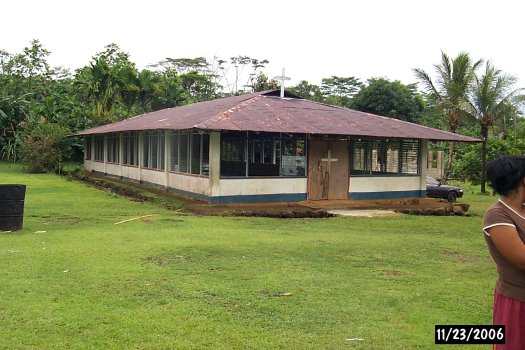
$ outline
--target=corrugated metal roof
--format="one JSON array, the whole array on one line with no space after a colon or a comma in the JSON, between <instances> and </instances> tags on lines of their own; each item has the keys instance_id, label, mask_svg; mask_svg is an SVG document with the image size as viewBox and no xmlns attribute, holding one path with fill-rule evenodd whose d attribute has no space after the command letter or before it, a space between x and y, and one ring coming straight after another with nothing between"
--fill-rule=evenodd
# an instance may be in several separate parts
<instances>
[{"instance_id":1,"label":"corrugated metal roof","mask_svg":"<svg viewBox=\"0 0 525 350\"><path fill-rule=\"evenodd\" d=\"M332 106L297 98L278 98L275 91L230 97L162 110L141 115L114 123L81 131L78 135L87 135L129 131L164 129L191 129L237 131L277 132L292 133L322 134L395 138L428 139L438 141L450 141L477 142L477 139L395 119L362 112L350 109Z\"/></svg>"}]
</instances>

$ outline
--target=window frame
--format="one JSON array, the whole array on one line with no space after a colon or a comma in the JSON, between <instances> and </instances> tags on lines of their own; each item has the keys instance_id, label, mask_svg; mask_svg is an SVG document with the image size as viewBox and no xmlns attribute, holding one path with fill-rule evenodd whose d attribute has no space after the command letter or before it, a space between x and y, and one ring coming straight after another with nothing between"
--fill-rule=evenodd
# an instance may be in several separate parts
<instances>
[{"instance_id":1,"label":"window frame","mask_svg":"<svg viewBox=\"0 0 525 350\"><path fill-rule=\"evenodd\" d=\"M302 134L266 133L264 132L221 132L220 151L220 178L302 178L307 178L308 169L308 134ZM304 166L304 173L299 175L295 174L285 175L283 169L283 160L286 142L303 142L303 150L304 154L300 156L303 160ZM244 163L244 173L241 175L239 170L236 175L226 175L223 173L225 162L231 162L230 157L225 157L225 143L229 142L233 144L240 141L244 149L244 153L241 157L237 153L237 158L243 158L243 161L234 161L237 163ZM274 175L270 174L254 175L254 171L258 171L249 167L260 166L260 172L267 171L269 172L276 171L271 169L272 165L277 167L277 174ZM265 156L266 148L269 148L269 152L272 156ZM259 145L259 149L256 151L257 145ZM264 170L265 166L269 169Z\"/></svg>"},{"instance_id":2,"label":"window frame","mask_svg":"<svg viewBox=\"0 0 525 350\"><path fill-rule=\"evenodd\" d=\"M105 138L103 134L99 134L101 135L97 135L93 136L94 142L94 151L93 160L97 162L104 162L105 158L105 147L104 142L105 144Z\"/></svg>"},{"instance_id":3,"label":"window frame","mask_svg":"<svg viewBox=\"0 0 525 350\"><path fill-rule=\"evenodd\" d=\"M84 160L92 160L92 145L93 141L92 136L86 136L84 142Z\"/></svg>"},{"instance_id":4,"label":"window frame","mask_svg":"<svg viewBox=\"0 0 525 350\"><path fill-rule=\"evenodd\" d=\"M131 131L129 132L124 132L122 137L123 157L122 161L122 165L126 166L137 167L139 164L139 133L135 131Z\"/></svg>"},{"instance_id":5,"label":"window frame","mask_svg":"<svg viewBox=\"0 0 525 350\"><path fill-rule=\"evenodd\" d=\"M164 171L166 166L164 159L166 150L165 149L165 130L148 130L143 132L143 147L142 152L143 156L142 161L142 167L149 170Z\"/></svg>"},{"instance_id":6,"label":"window frame","mask_svg":"<svg viewBox=\"0 0 525 350\"><path fill-rule=\"evenodd\" d=\"M174 130L169 133L170 139L170 165L169 172L173 173L207 177L209 176L209 158L210 132L195 131L190 130L184 131L178 130ZM194 157L194 143L198 138L198 157ZM195 162L198 161L198 173L195 169ZM207 139L207 147L205 147L203 140ZM175 155L175 150L177 154Z\"/></svg>"},{"instance_id":7,"label":"window frame","mask_svg":"<svg viewBox=\"0 0 525 350\"><path fill-rule=\"evenodd\" d=\"M350 177L400 177L421 176L421 158L422 140L416 139L396 139L364 138L352 139L350 143ZM373 162L374 156L374 149L377 149L377 152L383 152L388 148L388 144L396 144L397 150L397 158L396 162L397 172L387 172L375 171ZM403 155L406 145L417 145L409 150L416 151L415 160L416 168L416 172L412 172L404 171ZM365 145L363 155L364 160L363 169L355 169L355 163L356 145ZM381 155L377 155L374 159L378 159ZM375 144L379 144L376 148Z\"/></svg>"}]
</instances>

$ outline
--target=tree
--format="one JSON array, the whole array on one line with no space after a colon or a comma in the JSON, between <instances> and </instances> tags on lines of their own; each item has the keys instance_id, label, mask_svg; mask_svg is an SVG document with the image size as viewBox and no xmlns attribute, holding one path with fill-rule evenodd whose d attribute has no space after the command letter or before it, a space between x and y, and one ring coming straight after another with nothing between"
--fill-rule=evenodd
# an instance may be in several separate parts
<instances>
[{"instance_id":1,"label":"tree","mask_svg":"<svg viewBox=\"0 0 525 350\"><path fill-rule=\"evenodd\" d=\"M230 57L230 62L217 58L216 59L217 64L214 70L218 73L220 71L222 80L224 80L226 84L225 88L226 88L230 95L236 95L244 93L244 89L239 89L239 81L247 65L251 65L252 69L251 73L249 73L245 86L251 88L251 91L263 91L265 86L271 86L274 79L269 79L267 75L261 76L262 72L260 71L269 61L265 59L259 60L248 56L238 55L240 56ZM233 68L233 82L230 84L232 66ZM225 66L228 62L230 66ZM266 77L266 82L264 81L264 77Z\"/></svg>"},{"instance_id":2,"label":"tree","mask_svg":"<svg viewBox=\"0 0 525 350\"><path fill-rule=\"evenodd\" d=\"M133 65L127 64L119 65L116 71L116 77L120 88L119 92L121 100L125 107L127 112L127 117L131 117L131 111L138 101L140 90L140 83L137 70Z\"/></svg>"},{"instance_id":3,"label":"tree","mask_svg":"<svg viewBox=\"0 0 525 350\"><path fill-rule=\"evenodd\" d=\"M77 80L86 87L87 94L95 103L95 125L103 124L112 121L114 112L114 105L119 92L117 80L113 73L109 64L103 57L99 57L87 67L82 70Z\"/></svg>"},{"instance_id":4,"label":"tree","mask_svg":"<svg viewBox=\"0 0 525 350\"><path fill-rule=\"evenodd\" d=\"M118 103L122 101L129 115L132 105L136 102L137 96L137 72L134 63L129 60L129 54L122 52L116 44L110 44L106 46L104 51L96 54L92 59L89 65L77 71L76 82L84 87L87 96L95 102L95 124L103 124L114 120ZM118 115L117 119L121 117L123 115Z\"/></svg>"},{"instance_id":5,"label":"tree","mask_svg":"<svg viewBox=\"0 0 525 350\"><path fill-rule=\"evenodd\" d=\"M21 141L20 133L23 126L28 119L40 115L51 107L52 103L50 102L56 91L55 86L68 72L58 68L52 68L46 60L50 53L38 40L32 40L29 46L24 48L21 53L13 54L0 50L0 158L14 161L18 160Z\"/></svg>"},{"instance_id":6,"label":"tree","mask_svg":"<svg viewBox=\"0 0 525 350\"><path fill-rule=\"evenodd\" d=\"M302 80L295 86L289 88L288 90L294 94L305 99L306 99L318 102L323 102L324 99L323 94L319 86L312 84L305 80Z\"/></svg>"},{"instance_id":7,"label":"tree","mask_svg":"<svg viewBox=\"0 0 525 350\"><path fill-rule=\"evenodd\" d=\"M351 107L358 110L379 115L386 116L411 122L419 122L425 106L422 97L417 92L414 84L409 85L405 85L398 81L393 81L383 78L372 78L367 81L367 85L362 88L353 98L351 102Z\"/></svg>"},{"instance_id":8,"label":"tree","mask_svg":"<svg viewBox=\"0 0 525 350\"><path fill-rule=\"evenodd\" d=\"M473 63L468 53L462 52L452 60L449 56L442 52L441 59L441 63L434 65L437 76L436 85L429 76L423 69L417 68L413 70L416 76L425 89L437 102L437 107L443 112L447 119L448 123L449 131L456 133L461 115L462 116L468 93L471 84L475 76L475 71L483 61L480 60ZM451 170L453 162L454 148L454 143L452 141L449 147L449 154L445 177L447 177Z\"/></svg>"},{"instance_id":9,"label":"tree","mask_svg":"<svg viewBox=\"0 0 525 350\"><path fill-rule=\"evenodd\" d=\"M217 82L218 76L215 72L214 74L212 65L203 57L195 58L167 58L154 65L155 68L162 68L157 72L169 79L173 82L175 76L179 84L185 92L190 102L198 102L217 98L220 86Z\"/></svg>"},{"instance_id":10,"label":"tree","mask_svg":"<svg viewBox=\"0 0 525 350\"><path fill-rule=\"evenodd\" d=\"M512 113L516 113L517 105L525 101L525 95L517 94L524 89L513 90L513 87L516 81L515 77L503 73L495 68L490 61L486 63L484 72L480 75L475 76L474 83L468 95L468 103L466 106L466 113L473 118L479 123L482 142L481 153L481 192L485 194L485 186L486 180L485 167L487 156L487 145L489 137L489 131L496 121L502 119Z\"/></svg>"},{"instance_id":11,"label":"tree","mask_svg":"<svg viewBox=\"0 0 525 350\"><path fill-rule=\"evenodd\" d=\"M485 172L480 161L480 154L482 151L483 145L478 143L464 146L464 152L459 153L451 174L456 178L472 182L474 184L481 184ZM491 160L503 155L519 155L525 153L525 142L522 136L518 137L511 134L506 137L505 139L497 138L487 140L486 153L487 160Z\"/></svg>"},{"instance_id":12,"label":"tree","mask_svg":"<svg viewBox=\"0 0 525 350\"><path fill-rule=\"evenodd\" d=\"M150 81L152 90L150 90L150 95L151 99L150 104L150 110L157 110L187 104L190 100L187 91L182 86L180 77L167 71L165 74L153 75ZM144 83L143 76L140 80Z\"/></svg>"},{"instance_id":13,"label":"tree","mask_svg":"<svg viewBox=\"0 0 525 350\"><path fill-rule=\"evenodd\" d=\"M253 88L253 92L257 92L269 90L274 90L278 88L278 82L274 79L269 79L267 75L262 72L260 72L255 79L252 84Z\"/></svg>"},{"instance_id":14,"label":"tree","mask_svg":"<svg viewBox=\"0 0 525 350\"><path fill-rule=\"evenodd\" d=\"M342 106L349 107L351 97L361 88L363 84L357 78L353 77L344 77L332 76L329 78L322 78L321 90L324 96L327 103Z\"/></svg>"}]
</instances>

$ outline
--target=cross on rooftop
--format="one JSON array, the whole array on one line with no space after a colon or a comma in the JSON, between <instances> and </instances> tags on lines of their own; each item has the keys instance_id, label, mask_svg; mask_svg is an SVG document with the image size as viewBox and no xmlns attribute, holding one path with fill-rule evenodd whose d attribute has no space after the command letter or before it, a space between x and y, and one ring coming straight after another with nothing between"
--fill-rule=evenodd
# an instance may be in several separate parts
<instances>
[{"instance_id":1,"label":"cross on rooftop","mask_svg":"<svg viewBox=\"0 0 525 350\"><path fill-rule=\"evenodd\" d=\"M284 82L291 79L290 77L286 77L285 74L285 68L283 68L282 71L282 75L280 76L275 77L274 79L278 80L281 82L280 86L281 90L280 93L280 97L283 98L284 96Z\"/></svg>"}]
</instances>

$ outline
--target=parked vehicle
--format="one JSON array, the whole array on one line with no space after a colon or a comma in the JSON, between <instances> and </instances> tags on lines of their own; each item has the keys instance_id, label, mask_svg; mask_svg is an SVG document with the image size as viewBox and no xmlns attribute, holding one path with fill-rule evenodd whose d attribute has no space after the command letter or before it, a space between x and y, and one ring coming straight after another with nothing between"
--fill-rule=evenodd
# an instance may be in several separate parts
<instances>
[{"instance_id":1,"label":"parked vehicle","mask_svg":"<svg viewBox=\"0 0 525 350\"><path fill-rule=\"evenodd\" d=\"M461 188L453 186L443 184L439 181L432 177L428 176L426 177L427 184L426 189L427 197L438 198L442 198L446 199L450 202L455 202L457 198L461 198L463 195L463 191Z\"/></svg>"}]
</instances>

